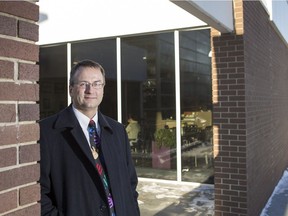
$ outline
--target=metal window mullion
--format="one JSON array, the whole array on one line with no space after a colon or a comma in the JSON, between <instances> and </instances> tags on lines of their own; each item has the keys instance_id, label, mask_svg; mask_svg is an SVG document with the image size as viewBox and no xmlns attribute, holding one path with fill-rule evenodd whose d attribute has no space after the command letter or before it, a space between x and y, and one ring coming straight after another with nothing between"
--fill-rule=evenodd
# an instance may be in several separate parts
<instances>
[{"instance_id":1,"label":"metal window mullion","mask_svg":"<svg viewBox=\"0 0 288 216\"><path fill-rule=\"evenodd\" d=\"M70 78L71 64L71 43L67 43L67 104L68 106L71 102L71 98L69 94L69 82Z\"/></svg>"},{"instance_id":2,"label":"metal window mullion","mask_svg":"<svg viewBox=\"0 0 288 216\"><path fill-rule=\"evenodd\" d=\"M175 59L175 95L176 103L176 141L177 145L176 146L177 170L177 181L180 182L182 181L182 173L181 146L181 115L180 96L180 66L179 37L179 31L175 31L174 34L174 39Z\"/></svg>"},{"instance_id":3,"label":"metal window mullion","mask_svg":"<svg viewBox=\"0 0 288 216\"><path fill-rule=\"evenodd\" d=\"M117 57L116 55L117 69L117 112L117 118L119 122L122 122L122 99L121 94L122 96L121 79L122 79L121 74L121 41L120 37L117 37L116 40L116 49Z\"/></svg>"}]
</instances>

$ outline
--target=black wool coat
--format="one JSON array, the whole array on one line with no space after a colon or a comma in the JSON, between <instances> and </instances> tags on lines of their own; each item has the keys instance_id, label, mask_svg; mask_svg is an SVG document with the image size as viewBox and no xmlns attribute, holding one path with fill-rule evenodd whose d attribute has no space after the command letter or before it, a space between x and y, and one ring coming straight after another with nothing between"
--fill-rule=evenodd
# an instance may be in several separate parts
<instances>
[{"instance_id":1,"label":"black wool coat","mask_svg":"<svg viewBox=\"0 0 288 216\"><path fill-rule=\"evenodd\" d=\"M108 216L108 204L104 194L104 189L99 176L95 167L95 162L86 138L70 104L70 106L59 113L40 121L40 145L41 159L40 163L41 171L40 183L41 187L41 215L58 216ZM137 199L138 195L136 189L138 181L135 169L131 157L130 147L124 125L98 112L99 124L101 128L101 143L102 153L104 157L116 211L116 216L136 216L140 215Z\"/></svg>"}]
</instances>

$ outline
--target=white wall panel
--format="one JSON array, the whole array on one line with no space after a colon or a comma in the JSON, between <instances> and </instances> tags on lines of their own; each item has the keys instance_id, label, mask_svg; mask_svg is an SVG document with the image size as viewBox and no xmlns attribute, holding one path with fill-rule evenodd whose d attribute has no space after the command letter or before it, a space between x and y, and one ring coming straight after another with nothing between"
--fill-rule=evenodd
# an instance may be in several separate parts
<instances>
[{"instance_id":1,"label":"white wall panel","mask_svg":"<svg viewBox=\"0 0 288 216\"><path fill-rule=\"evenodd\" d=\"M95 38L126 35L165 30L207 25L207 24L179 7L168 0L81 0L39 0L40 9L39 32L39 45L48 44L61 42Z\"/></svg>"},{"instance_id":2,"label":"white wall panel","mask_svg":"<svg viewBox=\"0 0 288 216\"><path fill-rule=\"evenodd\" d=\"M227 32L232 32L234 28L233 21L233 4L232 0L219 0L221 1L215 0L172 0L170 1L174 3L185 10L196 16L211 26L224 33Z\"/></svg>"}]
</instances>

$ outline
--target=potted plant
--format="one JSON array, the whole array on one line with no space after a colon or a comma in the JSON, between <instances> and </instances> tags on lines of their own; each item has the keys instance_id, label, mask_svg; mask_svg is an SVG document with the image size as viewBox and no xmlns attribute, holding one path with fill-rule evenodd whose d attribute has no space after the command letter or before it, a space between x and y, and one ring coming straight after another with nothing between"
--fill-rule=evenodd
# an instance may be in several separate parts
<instances>
[{"instance_id":1,"label":"potted plant","mask_svg":"<svg viewBox=\"0 0 288 216\"><path fill-rule=\"evenodd\" d=\"M170 169L171 167L171 154L176 153L176 129L162 128L161 129L157 129L155 133L154 134L155 142L153 142L152 149L152 156L153 158L152 163L154 168Z\"/></svg>"},{"instance_id":2,"label":"potted plant","mask_svg":"<svg viewBox=\"0 0 288 216\"><path fill-rule=\"evenodd\" d=\"M176 146L176 131L175 129L165 128L160 128L162 129L157 129L154 135L156 143L159 148L164 147L175 148Z\"/></svg>"}]
</instances>

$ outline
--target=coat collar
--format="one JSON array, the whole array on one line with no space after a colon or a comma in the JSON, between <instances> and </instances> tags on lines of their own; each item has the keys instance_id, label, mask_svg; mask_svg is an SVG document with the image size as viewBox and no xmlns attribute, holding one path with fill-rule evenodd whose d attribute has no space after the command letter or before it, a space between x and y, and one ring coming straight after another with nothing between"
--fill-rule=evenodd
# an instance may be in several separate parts
<instances>
[{"instance_id":1,"label":"coat collar","mask_svg":"<svg viewBox=\"0 0 288 216\"><path fill-rule=\"evenodd\" d=\"M60 112L57 120L55 123L55 128L74 128L78 126L79 124L77 119L74 113L72 106L72 104L70 104L67 108ZM98 119L101 130L104 129L108 131L112 134L113 134L113 131L111 126L107 120L107 117L105 116L99 111L98 114Z\"/></svg>"},{"instance_id":2,"label":"coat collar","mask_svg":"<svg viewBox=\"0 0 288 216\"><path fill-rule=\"evenodd\" d=\"M81 127L75 115L71 104L66 108L59 113L56 121L54 125L55 129L68 129L76 141L76 142L84 153L89 159L92 164L96 163L95 162L92 156L90 148L87 139L86 139ZM102 114L103 113L98 112L98 118L99 124L101 128L102 134L105 130L105 134L109 133L113 135L113 131L111 126L107 120L107 117Z\"/></svg>"}]
</instances>

